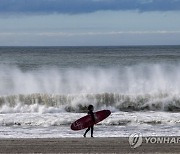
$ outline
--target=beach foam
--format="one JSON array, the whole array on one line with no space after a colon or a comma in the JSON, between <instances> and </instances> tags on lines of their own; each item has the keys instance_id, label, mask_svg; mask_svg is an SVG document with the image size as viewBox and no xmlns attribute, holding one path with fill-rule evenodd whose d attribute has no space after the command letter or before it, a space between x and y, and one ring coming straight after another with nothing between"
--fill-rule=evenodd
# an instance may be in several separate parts
<instances>
[{"instance_id":1,"label":"beach foam","mask_svg":"<svg viewBox=\"0 0 180 154\"><path fill-rule=\"evenodd\" d=\"M72 131L70 128L70 124L79 118L87 114L84 113L46 113L42 114L38 113L10 113L8 114L1 114L0 119L0 137L3 138L47 138L70 137L82 137L84 130L76 131ZM131 133L140 132L145 136L174 136L180 136L179 126L180 122L180 117L179 113L173 113L155 112L149 111L151 112L117 112L113 113L106 119L97 125L95 125L94 135L97 137L128 137Z\"/></svg>"}]
</instances>

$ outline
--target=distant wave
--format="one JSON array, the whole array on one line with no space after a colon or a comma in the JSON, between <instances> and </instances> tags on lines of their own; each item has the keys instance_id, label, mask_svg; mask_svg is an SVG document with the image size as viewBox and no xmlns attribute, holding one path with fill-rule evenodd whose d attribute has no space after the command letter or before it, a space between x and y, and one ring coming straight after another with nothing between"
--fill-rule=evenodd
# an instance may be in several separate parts
<instances>
[{"instance_id":1,"label":"distant wave","mask_svg":"<svg viewBox=\"0 0 180 154\"><path fill-rule=\"evenodd\" d=\"M125 111L129 112L134 111L180 111L180 95L173 95L165 93L148 94L140 95L129 95L113 93L90 94L68 95L61 95L45 94L35 93L37 94L24 95L0 96L0 113L8 113L15 112L19 113L46 112L87 112L87 107L89 104L93 104L96 110L105 108L109 108L113 111Z\"/></svg>"}]
</instances>

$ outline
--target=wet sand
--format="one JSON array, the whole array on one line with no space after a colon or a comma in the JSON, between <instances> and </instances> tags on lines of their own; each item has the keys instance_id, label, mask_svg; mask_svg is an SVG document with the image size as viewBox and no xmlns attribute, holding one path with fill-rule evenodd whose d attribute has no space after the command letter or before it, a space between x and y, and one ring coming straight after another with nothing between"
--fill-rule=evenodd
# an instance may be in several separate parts
<instances>
[{"instance_id":1,"label":"wet sand","mask_svg":"<svg viewBox=\"0 0 180 154\"><path fill-rule=\"evenodd\" d=\"M180 143L176 144L166 144L168 143L160 144L154 144L148 143L148 144L143 142L141 146L134 149L130 147L128 140L128 138L59 138L55 139L49 138L51 139L0 139L0 153L124 153L122 154L129 153L180 153Z\"/></svg>"}]
</instances>

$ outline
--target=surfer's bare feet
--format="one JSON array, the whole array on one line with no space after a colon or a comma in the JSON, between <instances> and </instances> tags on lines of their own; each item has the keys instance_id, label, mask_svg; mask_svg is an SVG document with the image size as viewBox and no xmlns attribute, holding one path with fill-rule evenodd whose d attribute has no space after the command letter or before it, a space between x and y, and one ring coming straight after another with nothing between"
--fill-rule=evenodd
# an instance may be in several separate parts
<instances>
[{"instance_id":1,"label":"surfer's bare feet","mask_svg":"<svg viewBox=\"0 0 180 154\"><path fill-rule=\"evenodd\" d=\"M94 138L92 135L91 138Z\"/></svg>"},{"instance_id":2,"label":"surfer's bare feet","mask_svg":"<svg viewBox=\"0 0 180 154\"><path fill-rule=\"evenodd\" d=\"M83 135L85 139L86 137L85 133L84 135Z\"/></svg>"}]
</instances>

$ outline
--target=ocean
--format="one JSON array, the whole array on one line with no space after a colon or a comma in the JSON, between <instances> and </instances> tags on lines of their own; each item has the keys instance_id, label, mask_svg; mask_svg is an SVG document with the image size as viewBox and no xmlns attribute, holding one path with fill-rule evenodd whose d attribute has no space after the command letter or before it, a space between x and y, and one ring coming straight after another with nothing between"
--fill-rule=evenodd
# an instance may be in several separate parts
<instances>
[{"instance_id":1,"label":"ocean","mask_svg":"<svg viewBox=\"0 0 180 154\"><path fill-rule=\"evenodd\" d=\"M82 137L85 130L77 131L70 130L70 124L79 118L87 114L86 107L90 104L94 105L96 111L104 109L109 109L112 113L108 118L95 126L94 133L94 137L127 137L133 133L140 132L144 136L180 136L180 46L126 46L114 47L0 47L0 138L46 138L69 137Z\"/></svg>"}]
</instances>

